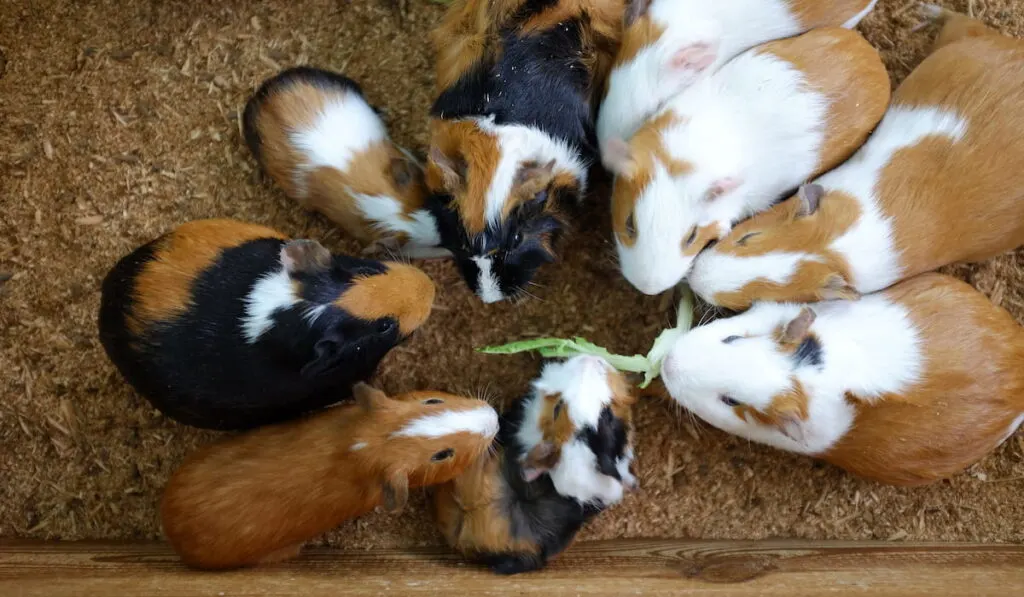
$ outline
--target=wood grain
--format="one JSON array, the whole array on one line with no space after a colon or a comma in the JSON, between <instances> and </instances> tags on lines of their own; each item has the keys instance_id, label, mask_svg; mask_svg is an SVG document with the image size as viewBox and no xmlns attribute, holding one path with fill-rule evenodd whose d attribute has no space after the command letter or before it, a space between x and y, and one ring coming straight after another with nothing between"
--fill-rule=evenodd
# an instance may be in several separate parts
<instances>
[{"instance_id":1,"label":"wood grain","mask_svg":"<svg viewBox=\"0 0 1024 597\"><path fill-rule=\"evenodd\" d=\"M295 561L266 568L218 573L195 572L184 568L166 545L157 543L40 542L0 541L0 595L7 597L63 596L282 595L312 596L389 595L441 595L447 597L474 597L478 595L534 595L661 596L716 595L739 597L750 595L798 597L812 595L963 596L1024 594L1024 546L985 544L923 544L781 541L724 542L656 540L585 542L575 546L543 572L512 577L498 577L439 549L364 551L311 550Z\"/></svg>"}]
</instances>

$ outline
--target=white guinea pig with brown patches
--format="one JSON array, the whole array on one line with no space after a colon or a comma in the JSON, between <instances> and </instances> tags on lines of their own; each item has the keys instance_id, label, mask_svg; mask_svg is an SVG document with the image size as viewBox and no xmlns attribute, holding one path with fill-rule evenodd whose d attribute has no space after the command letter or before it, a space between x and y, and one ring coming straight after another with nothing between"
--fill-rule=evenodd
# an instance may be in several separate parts
<instances>
[{"instance_id":1,"label":"white guinea pig with brown patches","mask_svg":"<svg viewBox=\"0 0 1024 597\"><path fill-rule=\"evenodd\" d=\"M935 49L895 92L892 106L865 146L851 160L801 189L797 195L736 226L730 234L698 257L688 280L692 288L708 302L740 310L757 300L798 301L852 298L954 262L983 260L1024 245L1024 146L1018 137L1024 111L1024 42L1000 35L965 17L952 14Z\"/></svg>"},{"instance_id":2,"label":"white guinea pig with brown patches","mask_svg":"<svg viewBox=\"0 0 1024 597\"><path fill-rule=\"evenodd\" d=\"M877 51L856 32L840 28L821 28L791 39L767 43L744 53L672 99L656 117L642 127L629 143L611 141L605 159L617 174L612 195L613 226L621 269L628 281L645 294L659 294L679 282L688 272L695 257L707 244L725 235L736 221L764 209L802 183L842 163L864 143L885 112L890 95L890 81Z\"/></svg>"},{"instance_id":3,"label":"white guinea pig with brown patches","mask_svg":"<svg viewBox=\"0 0 1024 597\"><path fill-rule=\"evenodd\" d=\"M745 313L693 329L677 341L663 363L662 377L672 398L707 422L725 431L781 449L817 457L858 475L879 482L900 485L920 485L952 476L980 459L1014 433L1024 418L1024 332L1014 319L967 284L941 274L925 274L856 301L831 301L804 306L788 303L758 303Z\"/></svg>"},{"instance_id":4,"label":"white guinea pig with brown patches","mask_svg":"<svg viewBox=\"0 0 1024 597\"><path fill-rule=\"evenodd\" d=\"M766 42L790 37L815 28L834 26L853 28L871 11L877 0L731 0L718 2L703 0L631 0L626 12L626 26L597 122L597 133L603 154L609 138L629 139L646 119L660 109L666 101L702 77L715 71L733 57L750 48Z\"/></svg>"},{"instance_id":5,"label":"white guinea pig with brown patches","mask_svg":"<svg viewBox=\"0 0 1024 597\"><path fill-rule=\"evenodd\" d=\"M263 83L247 104L243 115L244 136L253 156L267 174L290 197L305 207L323 214L360 242L375 246L399 249L411 257L437 257L447 255L447 251L438 248L440 238L434 218L424 209L425 191L421 167L408 153L390 140L384 123L375 108L366 101L359 84L343 75L311 67L296 67L284 71Z\"/></svg>"}]
</instances>

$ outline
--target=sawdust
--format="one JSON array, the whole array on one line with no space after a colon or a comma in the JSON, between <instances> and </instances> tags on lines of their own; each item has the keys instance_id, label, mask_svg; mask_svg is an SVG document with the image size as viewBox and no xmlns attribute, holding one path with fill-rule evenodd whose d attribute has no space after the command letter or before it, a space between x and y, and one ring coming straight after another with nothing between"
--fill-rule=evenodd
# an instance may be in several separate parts
<instances>
[{"instance_id":1,"label":"sawdust","mask_svg":"<svg viewBox=\"0 0 1024 597\"><path fill-rule=\"evenodd\" d=\"M0 325L0 535L45 538L157 538L160 532L155 507L166 478L187 452L217 436L168 422L126 387L104 356L94 330L101 278L118 257L181 222L202 217L231 217L266 224L297 237L316 237L335 249L351 248L325 220L305 213L259 179L238 135L239 111L251 89L281 67L305 62L342 71L363 83L371 100L385 107L398 142L423 149L432 83L427 33L444 8L426 1L340 0L193 3L44 0L8 0L0 4ZM643 490L587 528L584 538L657 537L1024 541L1024 437L1019 434L969 472L925 489L901 490L860 481L825 465L739 440L694 422L666 403L648 400L639 407L639 469ZM535 335L583 335L620 353L641 352L672 317L668 301L638 296L618 275L612 258L604 196L597 196L592 213L569 242L564 262L543 272L535 301L486 307L468 294L451 264L434 262L424 267L439 285L438 308L421 333L387 359L379 381L389 391L432 387L486 394L497 402L514 397L538 369L535 358L476 356L473 347ZM911 0L883 0L861 29L884 54L895 84L921 60L931 31L909 32L917 22ZM400 517L377 513L344 525L323 541L352 548L437 544L440 540L417 498ZM953 268L1024 322L1024 260L1019 252L977 267ZM1011 0L976 0L977 15L1010 34L1024 37L1024 11ZM944 3L966 11L967 0Z\"/></svg>"}]
</instances>

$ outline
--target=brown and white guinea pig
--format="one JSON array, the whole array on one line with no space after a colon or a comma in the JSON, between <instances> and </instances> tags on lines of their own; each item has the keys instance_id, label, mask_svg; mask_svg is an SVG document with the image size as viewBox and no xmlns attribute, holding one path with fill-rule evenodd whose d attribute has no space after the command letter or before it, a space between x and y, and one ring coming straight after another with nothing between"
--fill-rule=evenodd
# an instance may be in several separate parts
<instances>
[{"instance_id":1,"label":"brown and white guinea pig","mask_svg":"<svg viewBox=\"0 0 1024 597\"><path fill-rule=\"evenodd\" d=\"M616 174L612 197L613 228L621 271L630 283L645 294L659 294L680 282L689 272L695 258L705 246L726 235L735 222L766 209L802 183L837 166L857 151L882 119L890 98L890 80L878 52L857 32L839 28L821 28L787 40L766 43L744 53L672 98L630 141L609 140L605 160Z\"/></svg>"},{"instance_id":2,"label":"brown and white guinea pig","mask_svg":"<svg viewBox=\"0 0 1024 597\"><path fill-rule=\"evenodd\" d=\"M547 364L528 395L517 402L502 416L497 451L481 459L450 483L432 488L434 513L440 529L451 546L500 574L512 574L539 569L569 546L584 523L621 499L625 493L638 485L630 469L633 458L631 405L635 402L622 375L598 357L584 356Z\"/></svg>"},{"instance_id":3,"label":"brown and white guinea pig","mask_svg":"<svg viewBox=\"0 0 1024 597\"><path fill-rule=\"evenodd\" d=\"M718 2L703 0L628 0L621 46L615 59L597 121L597 132L603 157L610 139L630 139L646 119L658 111L675 95L718 68L743 51L766 42L788 38L816 28L837 27L854 28L872 9L878 0L733 0Z\"/></svg>"},{"instance_id":4,"label":"brown and white guinea pig","mask_svg":"<svg viewBox=\"0 0 1024 597\"><path fill-rule=\"evenodd\" d=\"M424 323L431 310L435 289L429 277L410 265L333 255L315 240L290 240L271 228L229 220L191 221L141 247L119 261L103 281L99 321L100 339L109 357L130 384L164 414L184 424L213 429L241 429L284 420L347 398L352 385L371 376L382 357Z\"/></svg>"},{"instance_id":5,"label":"brown and white guinea pig","mask_svg":"<svg viewBox=\"0 0 1024 597\"><path fill-rule=\"evenodd\" d=\"M758 303L743 314L696 328L677 340L663 363L662 377L670 394L683 406L715 427L748 439L793 452L815 456L865 478L896 485L920 485L952 476L985 456L1018 428L1024 417L1024 331L1010 315L967 284L942 274L924 274L855 301L829 301L807 305L788 303Z\"/></svg>"},{"instance_id":6,"label":"brown and white guinea pig","mask_svg":"<svg viewBox=\"0 0 1024 597\"><path fill-rule=\"evenodd\" d=\"M440 239L434 219L424 207L425 193L421 167L411 155L389 139L385 124L375 108L368 103L356 82L340 74L316 68L296 67L284 71L264 82L246 105L243 118L244 137L255 159L274 182L290 197L309 209L322 213L355 239L370 246L397 249L412 257L437 257L448 253L438 248Z\"/></svg>"},{"instance_id":7,"label":"brown and white guinea pig","mask_svg":"<svg viewBox=\"0 0 1024 597\"><path fill-rule=\"evenodd\" d=\"M688 282L706 301L733 309L743 309L756 300L805 301L852 298L954 262L984 260L1024 244L1024 148L1018 133L1024 112L1024 41L1004 37L961 15L951 15L936 50L915 69L895 92L891 108L863 148L849 161L801 189L796 195L735 227L731 233L696 259Z\"/></svg>"},{"instance_id":8,"label":"brown and white guinea pig","mask_svg":"<svg viewBox=\"0 0 1024 597\"><path fill-rule=\"evenodd\" d=\"M487 450L499 428L496 411L483 401L436 392L414 392L393 398L362 383L353 389L357 404L334 407L303 420L263 428L210 445L189 457L169 480L161 504L162 529L175 550L189 566L206 569L228 569L282 560L297 555L302 544L348 520L366 513L382 503L391 511L404 507L409 489L447 482L456 477Z\"/></svg>"},{"instance_id":9,"label":"brown and white guinea pig","mask_svg":"<svg viewBox=\"0 0 1024 597\"><path fill-rule=\"evenodd\" d=\"M438 222L442 245L453 253L468 287L488 304L521 294L541 266L556 259L555 247L586 190L588 168L597 155L594 121L597 98L619 41L624 0L456 0L433 35L437 58L438 97L431 110L431 143L427 165L428 206Z\"/></svg>"}]
</instances>

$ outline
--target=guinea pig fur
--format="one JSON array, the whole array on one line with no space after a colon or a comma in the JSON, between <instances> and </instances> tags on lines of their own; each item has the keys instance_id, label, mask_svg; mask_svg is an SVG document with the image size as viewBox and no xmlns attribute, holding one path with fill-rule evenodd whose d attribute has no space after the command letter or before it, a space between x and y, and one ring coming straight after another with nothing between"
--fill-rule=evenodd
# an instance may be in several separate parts
<instances>
[{"instance_id":1,"label":"guinea pig fur","mask_svg":"<svg viewBox=\"0 0 1024 597\"><path fill-rule=\"evenodd\" d=\"M643 126L630 142L610 142L605 158L617 174L612 195L613 226L621 270L630 283L645 294L658 294L677 284L689 272L695 257L704 247L728 233L734 222L763 210L807 180L841 164L858 150L884 115L890 96L890 80L876 50L857 33L843 28L820 28L791 39L767 43L741 54L710 76L702 79L669 101L664 110Z\"/></svg>"},{"instance_id":2,"label":"guinea pig fur","mask_svg":"<svg viewBox=\"0 0 1024 597\"><path fill-rule=\"evenodd\" d=\"M896 485L921 485L952 476L985 456L1018 428L1024 417L1024 332L1012 317L967 284L942 274L924 274L857 301L830 301L805 305L786 303L757 303L746 313L693 329L677 341L663 363L662 377L670 394L683 406L715 427L748 439L793 452L815 456L865 478Z\"/></svg>"},{"instance_id":3,"label":"guinea pig fur","mask_svg":"<svg viewBox=\"0 0 1024 597\"><path fill-rule=\"evenodd\" d=\"M569 210L578 206L586 190L588 167L597 154L593 123L596 101L621 35L623 0L456 0L433 35L437 58L438 97L431 110L431 142L426 173L430 209L439 224L442 245L453 253L468 285L484 302L491 303L520 294L541 266L556 259L555 246L570 220Z\"/></svg>"},{"instance_id":4,"label":"guinea pig fur","mask_svg":"<svg viewBox=\"0 0 1024 597\"><path fill-rule=\"evenodd\" d=\"M701 78L716 71L729 60L743 51L765 42L787 38L817 28L835 26L854 28L872 9L878 0L733 0L718 2L703 0L630 0L626 9L625 28L598 117L597 132L603 156L609 139L629 139L649 117L659 111L668 100Z\"/></svg>"},{"instance_id":5,"label":"guinea pig fur","mask_svg":"<svg viewBox=\"0 0 1024 597\"><path fill-rule=\"evenodd\" d=\"M438 248L440 239L435 220L424 207L425 193L421 166L409 153L389 140L385 124L374 107L367 102L359 85L343 75L311 67L296 67L284 71L264 82L247 103L243 117L244 135L253 156L267 174L287 195L307 208L324 214L351 236L373 248L380 246L399 250L412 257L436 257L448 253Z\"/></svg>"},{"instance_id":6,"label":"guinea pig fur","mask_svg":"<svg viewBox=\"0 0 1024 597\"><path fill-rule=\"evenodd\" d=\"M190 456L170 478L161 503L162 526L167 539L188 566L206 569L227 569L277 561L296 556L303 543L383 503L390 511L403 508L409 489L447 482L461 473L489 448L498 429L498 414L483 401L436 392L415 392L392 398L362 383L353 389L357 404L334 407L305 419L255 430L211 445Z\"/></svg>"},{"instance_id":7,"label":"guinea pig fur","mask_svg":"<svg viewBox=\"0 0 1024 597\"><path fill-rule=\"evenodd\" d=\"M374 261L333 254L314 240L288 240L281 233L265 227L228 220L203 220L187 223L132 252L117 263L103 282L99 321L100 339L110 359L130 384L167 416L187 425L215 429L240 429L281 421L347 398L352 384L370 377L385 354L419 327L430 314L435 291L432 281L418 269L401 263Z\"/></svg>"},{"instance_id":8,"label":"guinea pig fur","mask_svg":"<svg viewBox=\"0 0 1024 597\"><path fill-rule=\"evenodd\" d=\"M796 195L736 226L729 235L699 256L688 279L692 289L710 303L741 310L757 300L804 301L851 298L888 287L901 280L955 262L984 260L1024 244L1024 147L1019 143L1020 116L1024 111L1024 42L997 34L960 15L952 15L940 37L938 48L915 69L895 92L891 108L863 148L846 163L802 188Z\"/></svg>"},{"instance_id":9,"label":"guinea pig fur","mask_svg":"<svg viewBox=\"0 0 1024 597\"><path fill-rule=\"evenodd\" d=\"M529 395L518 401L502 416L497 451L478 461L455 480L432 489L435 517L449 545L503 575L541 569L548 560L566 549L584 523L622 498L623 491L637 487L630 468L633 457L631 407L633 400L621 375L597 357L578 357L565 363L548 363Z\"/></svg>"}]
</instances>

